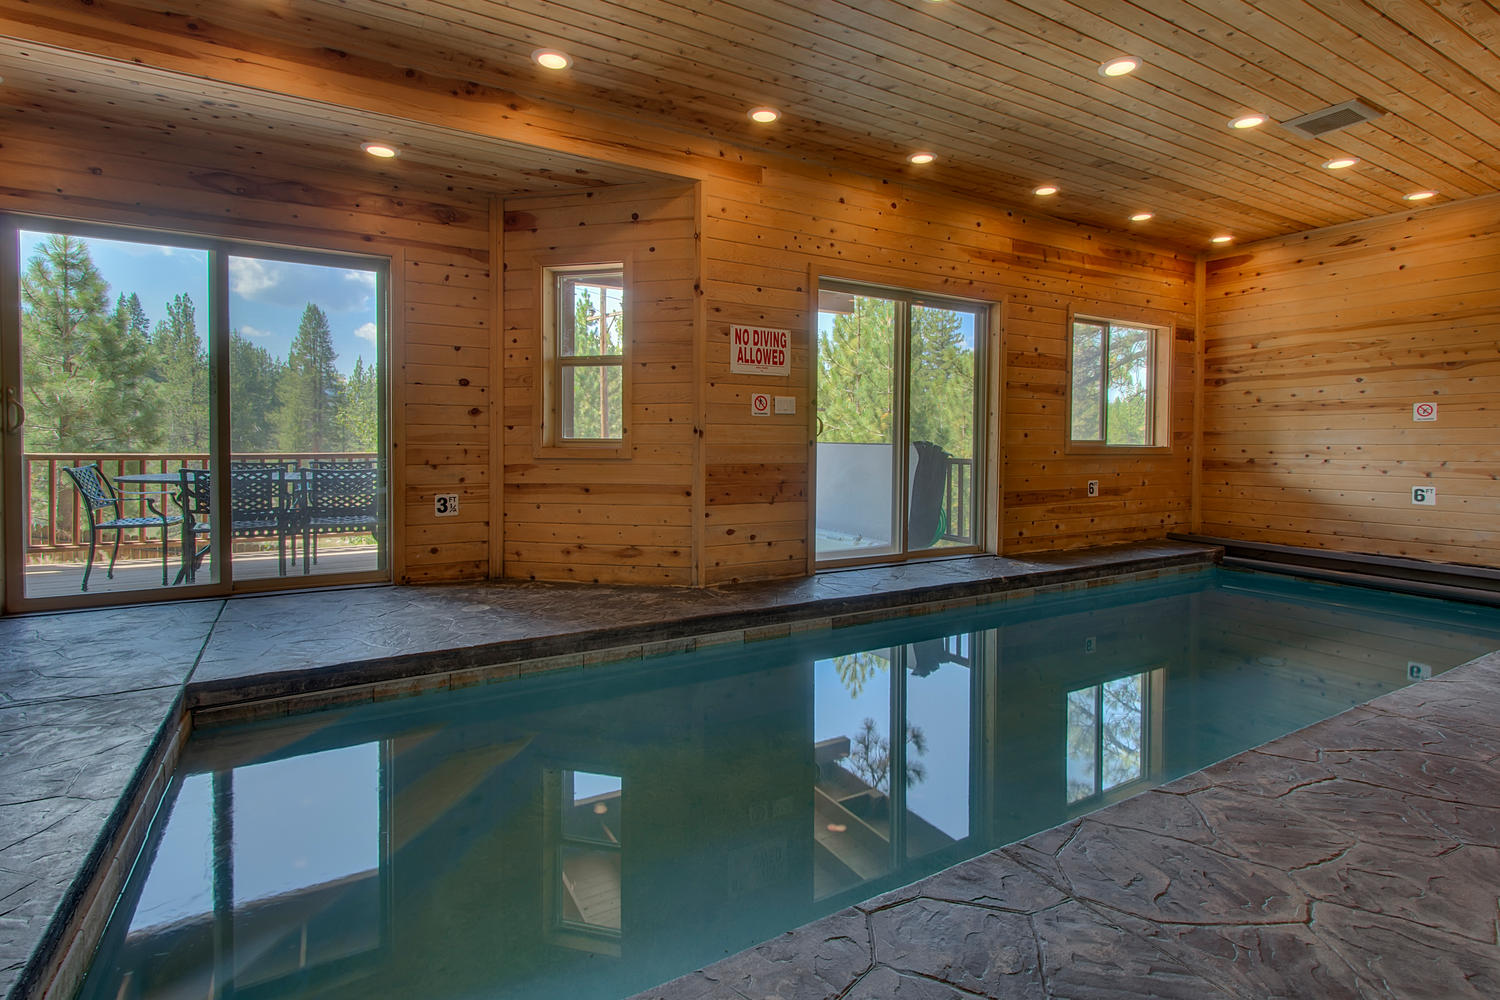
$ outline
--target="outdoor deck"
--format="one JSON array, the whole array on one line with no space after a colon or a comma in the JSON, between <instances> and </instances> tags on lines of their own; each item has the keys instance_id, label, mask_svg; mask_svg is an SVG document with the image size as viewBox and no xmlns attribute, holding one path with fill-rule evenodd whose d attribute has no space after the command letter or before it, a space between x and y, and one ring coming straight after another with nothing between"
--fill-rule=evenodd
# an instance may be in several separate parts
<instances>
[{"instance_id":1,"label":"outdoor deck","mask_svg":"<svg viewBox=\"0 0 1500 1000\"><path fill-rule=\"evenodd\" d=\"M145 590L163 591L163 598L170 598L177 589L171 583L180 568L175 556L168 563L168 588L161 587L161 563L159 559L120 559L116 564L113 579L107 579L108 553L107 548L97 555L89 583L89 594L131 592ZM25 596L32 599L79 595L84 567L81 561L29 565L25 571ZM336 574L376 571L378 567L378 551L376 545L338 545L325 542L319 546L318 559L307 579ZM239 581L278 578L279 563L276 552L234 554L235 579ZM297 562L287 559L287 580L303 579L300 549ZM211 561L206 557L197 574L200 583L214 580Z\"/></svg>"}]
</instances>

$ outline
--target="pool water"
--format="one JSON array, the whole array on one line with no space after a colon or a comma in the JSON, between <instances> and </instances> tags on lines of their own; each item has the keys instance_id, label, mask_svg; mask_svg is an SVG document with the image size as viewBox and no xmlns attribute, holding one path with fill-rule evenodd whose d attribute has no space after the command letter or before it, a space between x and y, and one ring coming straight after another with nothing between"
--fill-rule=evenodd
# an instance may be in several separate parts
<instances>
[{"instance_id":1,"label":"pool water","mask_svg":"<svg viewBox=\"0 0 1500 1000\"><path fill-rule=\"evenodd\" d=\"M194 733L80 993L85 998L225 997L328 998L620 998L670 979L837 909L1223 758L1500 647L1500 610L1216 569L833 630Z\"/></svg>"}]
</instances>

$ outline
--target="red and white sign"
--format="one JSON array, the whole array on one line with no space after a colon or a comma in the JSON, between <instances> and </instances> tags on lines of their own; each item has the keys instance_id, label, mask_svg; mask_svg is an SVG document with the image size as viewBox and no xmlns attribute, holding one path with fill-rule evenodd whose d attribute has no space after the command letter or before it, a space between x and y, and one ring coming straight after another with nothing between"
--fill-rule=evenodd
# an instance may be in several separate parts
<instances>
[{"instance_id":1,"label":"red and white sign","mask_svg":"<svg viewBox=\"0 0 1500 1000\"><path fill-rule=\"evenodd\" d=\"M771 411L771 398L769 394L763 393L754 393L751 397L751 413L755 416L768 416Z\"/></svg>"},{"instance_id":2,"label":"red and white sign","mask_svg":"<svg viewBox=\"0 0 1500 1000\"><path fill-rule=\"evenodd\" d=\"M1432 422L1437 420L1437 407L1435 403L1427 402L1413 403L1413 420L1419 422Z\"/></svg>"},{"instance_id":3,"label":"red and white sign","mask_svg":"<svg viewBox=\"0 0 1500 1000\"><path fill-rule=\"evenodd\" d=\"M784 376L789 376L790 334L789 330L731 325L731 349L730 372Z\"/></svg>"}]
</instances>

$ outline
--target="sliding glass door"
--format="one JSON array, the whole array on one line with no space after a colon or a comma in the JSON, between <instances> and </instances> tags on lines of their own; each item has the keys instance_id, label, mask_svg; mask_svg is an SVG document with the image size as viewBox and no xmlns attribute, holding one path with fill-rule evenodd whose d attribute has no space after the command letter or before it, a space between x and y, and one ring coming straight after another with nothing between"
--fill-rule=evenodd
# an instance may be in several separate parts
<instances>
[{"instance_id":1,"label":"sliding glass door","mask_svg":"<svg viewBox=\"0 0 1500 1000\"><path fill-rule=\"evenodd\" d=\"M5 461L6 605L13 610L203 595L242 587L303 585L308 578L377 579L386 576L383 399L384 264L367 259L246 248L203 238L8 218L0 229L0 288L4 293L0 363Z\"/></svg>"},{"instance_id":2,"label":"sliding glass door","mask_svg":"<svg viewBox=\"0 0 1500 1000\"><path fill-rule=\"evenodd\" d=\"M817 413L815 558L820 563L866 561L976 548L980 543L977 516L982 405L980 349L986 314L982 305L827 281L820 284L817 353Z\"/></svg>"}]
</instances>

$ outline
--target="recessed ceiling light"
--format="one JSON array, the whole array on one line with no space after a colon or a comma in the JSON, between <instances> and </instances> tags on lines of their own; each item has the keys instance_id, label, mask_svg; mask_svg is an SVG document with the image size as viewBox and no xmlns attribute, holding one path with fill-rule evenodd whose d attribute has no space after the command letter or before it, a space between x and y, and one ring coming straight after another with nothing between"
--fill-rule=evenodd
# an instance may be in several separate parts
<instances>
[{"instance_id":1,"label":"recessed ceiling light","mask_svg":"<svg viewBox=\"0 0 1500 1000\"><path fill-rule=\"evenodd\" d=\"M1034 188L1033 195L1045 197L1054 195L1058 193L1058 187L1054 185L1044 185Z\"/></svg>"},{"instance_id":2,"label":"recessed ceiling light","mask_svg":"<svg viewBox=\"0 0 1500 1000\"><path fill-rule=\"evenodd\" d=\"M1099 67L1099 74L1106 77L1120 77L1133 72L1141 66L1141 61L1138 57L1122 56L1103 62Z\"/></svg>"},{"instance_id":3,"label":"recessed ceiling light","mask_svg":"<svg viewBox=\"0 0 1500 1000\"><path fill-rule=\"evenodd\" d=\"M1357 158L1345 156L1341 156L1325 161L1322 165L1323 168L1331 170L1338 170L1350 168L1360 162Z\"/></svg>"},{"instance_id":4,"label":"recessed ceiling light","mask_svg":"<svg viewBox=\"0 0 1500 1000\"><path fill-rule=\"evenodd\" d=\"M936 159L935 154L923 151L925 152L915 152L909 155L907 159L911 163L917 165L923 165L931 163Z\"/></svg>"},{"instance_id":5,"label":"recessed ceiling light","mask_svg":"<svg viewBox=\"0 0 1500 1000\"><path fill-rule=\"evenodd\" d=\"M1233 119L1228 123L1229 127L1239 130L1255 128L1265 123L1267 119L1264 115L1256 113L1249 113Z\"/></svg>"},{"instance_id":6,"label":"recessed ceiling light","mask_svg":"<svg viewBox=\"0 0 1500 1000\"><path fill-rule=\"evenodd\" d=\"M561 70L571 66L572 59L561 51L550 49L538 49L533 52L531 58L539 65L550 70Z\"/></svg>"},{"instance_id":7,"label":"recessed ceiling light","mask_svg":"<svg viewBox=\"0 0 1500 1000\"><path fill-rule=\"evenodd\" d=\"M1404 200L1411 201L1420 201L1427 200L1436 196L1437 192L1432 190L1424 190L1410 193L1403 196Z\"/></svg>"},{"instance_id":8,"label":"recessed ceiling light","mask_svg":"<svg viewBox=\"0 0 1500 1000\"><path fill-rule=\"evenodd\" d=\"M748 112L749 118L755 122L764 124L774 122L780 118L780 112L774 108L767 106L764 106L755 108Z\"/></svg>"},{"instance_id":9,"label":"recessed ceiling light","mask_svg":"<svg viewBox=\"0 0 1500 1000\"><path fill-rule=\"evenodd\" d=\"M368 154L380 158L393 158L397 156L397 150L393 147L386 144L374 142L366 142L361 144L361 149Z\"/></svg>"},{"instance_id":10,"label":"recessed ceiling light","mask_svg":"<svg viewBox=\"0 0 1500 1000\"><path fill-rule=\"evenodd\" d=\"M1227 244L1233 241L1232 235L1222 234L1211 237L1211 242L1215 244Z\"/></svg>"},{"instance_id":11,"label":"recessed ceiling light","mask_svg":"<svg viewBox=\"0 0 1500 1000\"><path fill-rule=\"evenodd\" d=\"M1136 222L1143 222L1151 220L1154 216L1153 213L1147 212L1141 212L1135 214L1130 217L1131 221Z\"/></svg>"}]
</instances>

